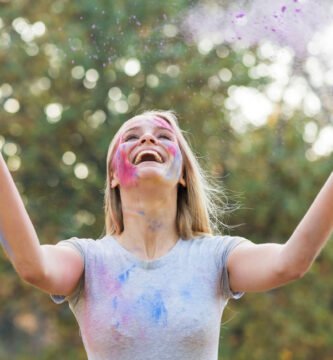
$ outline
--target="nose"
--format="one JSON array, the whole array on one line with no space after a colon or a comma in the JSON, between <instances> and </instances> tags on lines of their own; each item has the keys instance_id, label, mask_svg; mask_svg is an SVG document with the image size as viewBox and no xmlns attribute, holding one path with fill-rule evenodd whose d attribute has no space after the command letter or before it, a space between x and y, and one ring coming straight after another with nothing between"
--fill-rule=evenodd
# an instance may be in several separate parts
<instances>
[{"instance_id":1,"label":"nose","mask_svg":"<svg viewBox=\"0 0 333 360\"><path fill-rule=\"evenodd\" d=\"M151 134L146 134L142 135L140 142L141 144L148 143L156 144L156 138Z\"/></svg>"}]
</instances>

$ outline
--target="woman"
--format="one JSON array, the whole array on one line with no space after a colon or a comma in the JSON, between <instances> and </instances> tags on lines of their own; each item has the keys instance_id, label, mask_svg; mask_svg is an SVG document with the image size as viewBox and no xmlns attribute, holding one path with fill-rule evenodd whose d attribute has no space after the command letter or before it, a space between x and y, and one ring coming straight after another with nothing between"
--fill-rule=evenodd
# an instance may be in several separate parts
<instances>
[{"instance_id":1,"label":"woman","mask_svg":"<svg viewBox=\"0 0 333 360\"><path fill-rule=\"evenodd\" d=\"M0 221L4 247L16 270L22 279L46 292L53 294L52 299L59 304L67 300L79 324L88 359L189 359L210 360L217 359L221 314L229 298L238 298L246 291L264 291L287 283L300 277L307 271L332 232L333 174L328 180L305 216L288 241L283 245L270 243L258 245L240 237L212 236L212 225L210 213L215 213L209 190L198 164L178 127L174 113L165 111L152 111L133 117L122 125L110 145L107 160L107 175L105 201L106 236L99 240L71 238L54 245L40 245L36 234L2 158L0 165Z\"/></svg>"}]
</instances>

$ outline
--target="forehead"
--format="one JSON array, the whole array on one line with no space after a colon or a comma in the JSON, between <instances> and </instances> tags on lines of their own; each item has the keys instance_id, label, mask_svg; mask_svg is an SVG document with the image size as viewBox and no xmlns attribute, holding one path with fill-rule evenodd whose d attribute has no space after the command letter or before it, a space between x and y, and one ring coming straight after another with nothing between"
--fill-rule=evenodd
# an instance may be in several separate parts
<instances>
[{"instance_id":1,"label":"forehead","mask_svg":"<svg viewBox=\"0 0 333 360\"><path fill-rule=\"evenodd\" d=\"M172 127L167 120L164 119L156 115L154 116L138 116L131 119L125 122L119 130L119 133L123 133L135 127L162 127L172 131L173 133L173 129Z\"/></svg>"}]
</instances>

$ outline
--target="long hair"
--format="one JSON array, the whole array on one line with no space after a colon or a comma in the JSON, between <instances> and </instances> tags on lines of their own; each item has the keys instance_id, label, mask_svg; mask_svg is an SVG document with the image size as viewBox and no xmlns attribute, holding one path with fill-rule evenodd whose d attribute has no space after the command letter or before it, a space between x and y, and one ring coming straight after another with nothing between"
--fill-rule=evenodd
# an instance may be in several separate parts
<instances>
[{"instance_id":1,"label":"long hair","mask_svg":"<svg viewBox=\"0 0 333 360\"><path fill-rule=\"evenodd\" d=\"M222 207L219 203L223 202L223 192L210 184L198 161L194 155L179 126L177 118L173 111L151 110L153 111L146 111L130 119L141 117L145 117L149 118L156 117L160 118L168 122L175 132L183 158L183 177L187 186L178 185L176 223L178 234L182 239L189 239L197 236L208 235L212 235L214 230L222 223L219 218ZM112 170L112 161L117 144L119 140L119 130L111 141L108 151L106 165L107 173L104 197L105 229L106 235L121 234L124 229L123 214L119 187L111 188Z\"/></svg>"}]
</instances>

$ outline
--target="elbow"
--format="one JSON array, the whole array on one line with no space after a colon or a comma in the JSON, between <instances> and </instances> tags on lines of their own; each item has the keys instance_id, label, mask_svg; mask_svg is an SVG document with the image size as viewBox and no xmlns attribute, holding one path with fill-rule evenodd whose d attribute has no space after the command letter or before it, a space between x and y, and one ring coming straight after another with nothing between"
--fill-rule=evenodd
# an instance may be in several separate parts
<instances>
[{"instance_id":1,"label":"elbow","mask_svg":"<svg viewBox=\"0 0 333 360\"><path fill-rule=\"evenodd\" d=\"M298 280L304 277L305 274L307 273L308 269L295 269L291 271L290 272L288 275L288 281L293 281Z\"/></svg>"},{"instance_id":2,"label":"elbow","mask_svg":"<svg viewBox=\"0 0 333 360\"><path fill-rule=\"evenodd\" d=\"M277 272L278 274L278 278L282 280L283 283L288 283L303 278L307 272L309 270L310 266L304 264L300 265L292 264L293 265L287 264L282 265L284 266L280 266Z\"/></svg>"},{"instance_id":3,"label":"elbow","mask_svg":"<svg viewBox=\"0 0 333 360\"><path fill-rule=\"evenodd\" d=\"M312 256L310 257L303 254L298 254L298 256L293 256L290 252L285 245L281 247L281 250L276 259L276 263L277 275L282 283L286 283L294 281L303 278L310 268L312 264L314 259Z\"/></svg>"},{"instance_id":4,"label":"elbow","mask_svg":"<svg viewBox=\"0 0 333 360\"><path fill-rule=\"evenodd\" d=\"M34 269L33 270L29 269L22 269L18 270L17 268L17 272L20 278L25 282L31 285L36 285L40 284L44 277L43 271Z\"/></svg>"}]
</instances>

